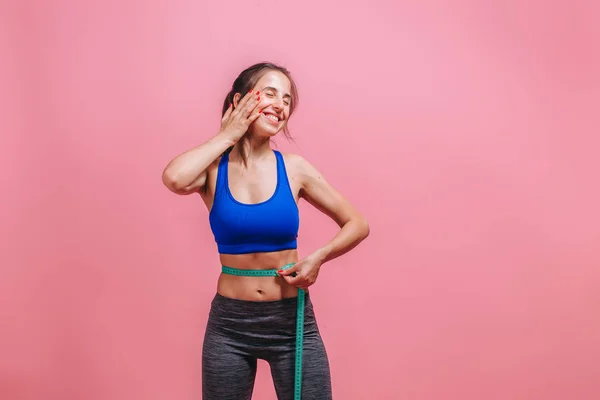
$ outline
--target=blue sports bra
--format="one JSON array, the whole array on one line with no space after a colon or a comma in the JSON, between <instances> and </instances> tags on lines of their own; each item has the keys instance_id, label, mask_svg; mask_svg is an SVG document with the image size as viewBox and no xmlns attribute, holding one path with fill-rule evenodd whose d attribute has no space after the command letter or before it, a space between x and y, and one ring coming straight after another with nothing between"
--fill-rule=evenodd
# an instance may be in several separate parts
<instances>
[{"instance_id":1,"label":"blue sports bra","mask_svg":"<svg viewBox=\"0 0 600 400\"><path fill-rule=\"evenodd\" d=\"M219 162L215 194L212 208L209 214L209 221L220 254L242 254L260 252L270 252L297 248L297 238L299 226L299 210L290 187L283 158L279 151L274 150L277 164L277 184L273 195L266 201L254 204L242 203L234 199L229 189L228 169L229 153L224 154Z\"/></svg>"}]
</instances>

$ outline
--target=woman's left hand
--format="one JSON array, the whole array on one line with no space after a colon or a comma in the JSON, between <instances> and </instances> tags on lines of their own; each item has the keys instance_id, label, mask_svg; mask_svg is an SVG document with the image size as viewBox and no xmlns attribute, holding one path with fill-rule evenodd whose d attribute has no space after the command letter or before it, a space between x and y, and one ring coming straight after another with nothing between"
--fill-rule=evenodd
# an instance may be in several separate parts
<instances>
[{"instance_id":1,"label":"woman's left hand","mask_svg":"<svg viewBox=\"0 0 600 400\"><path fill-rule=\"evenodd\" d=\"M279 270L278 273L289 284L305 290L316 282L322 262L319 257L315 253L298 261L291 267L285 270Z\"/></svg>"}]
</instances>

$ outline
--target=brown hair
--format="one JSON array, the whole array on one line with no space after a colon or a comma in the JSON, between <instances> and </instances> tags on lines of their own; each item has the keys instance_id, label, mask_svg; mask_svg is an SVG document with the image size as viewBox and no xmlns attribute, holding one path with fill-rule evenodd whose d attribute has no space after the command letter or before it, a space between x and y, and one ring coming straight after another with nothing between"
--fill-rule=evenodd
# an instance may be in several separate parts
<instances>
[{"instance_id":1,"label":"brown hair","mask_svg":"<svg viewBox=\"0 0 600 400\"><path fill-rule=\"evenodd\" d=\"M269 62L262 62L250 66L240 73L233 83L231 90L224 99L222 110L222 117L228 109L229 104L233 103L233 99L236 93L240 93L242 97L252 89L264 74L270 71L278 71L284 74L289 79L291 86L291 99L289 116L290 118L298 104L298 92L294 81L290 73L285 67ZM283 130L284 134L288 139L292 139L287 123ZM231 148L226 151L231 151Z\"/></svg>"}]
</instances>

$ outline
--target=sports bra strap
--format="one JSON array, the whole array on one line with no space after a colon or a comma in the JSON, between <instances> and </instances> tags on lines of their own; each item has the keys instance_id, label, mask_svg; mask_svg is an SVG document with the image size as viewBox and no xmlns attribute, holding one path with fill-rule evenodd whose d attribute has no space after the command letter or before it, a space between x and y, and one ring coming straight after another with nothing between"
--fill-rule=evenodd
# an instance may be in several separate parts
<instances>
[{"instance_id":1,"label":"sports bra strap","mask_svg":"<svg viewBox=\"0 0 600 400\"><path fill-rule=\"evenodd\" d=\"M279 151L275 150L274 150L277 160L277 169L278 185L280 185L284 187L285 188L290 188L290 186L287 175L286 170L285 163L282 155Z\"/></svg>"},{"instance_id":2,"label":"sports bra strap","mask_svg":"<svg viewBox=\"0 0 600 400\"><path fill-rule=\"evenodd\" d=\"M221 193L226 187L228 180L228 165L229 151L221 156L218 167L218 172L217 176L216 189L215 195Z\"/></svg>"}]
</instances>

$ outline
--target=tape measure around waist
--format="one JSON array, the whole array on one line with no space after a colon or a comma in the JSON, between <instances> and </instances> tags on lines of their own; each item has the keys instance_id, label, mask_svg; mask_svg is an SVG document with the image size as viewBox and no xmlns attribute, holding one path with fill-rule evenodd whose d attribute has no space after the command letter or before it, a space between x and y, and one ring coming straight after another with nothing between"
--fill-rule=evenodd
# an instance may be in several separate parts
<instances>
[{"instance_id":1,"label":"tape measure around waist","mask_svg":"<svg viewBox=\"0 0 600 400\"><path fill-rule=\"evenodd\" d=\"M301 400L302 376L303 339L304 335L304 318L305 296L305 290L298 288L297 310L296 325L296 342L295 365L294 400ZM279 276L277 269L254 270L238 269L225 266L222 266L222 272L226 274L241 276L268 277L269 276ZM286 270L290 268L295 264L287 264L280 269Z\"/></svg>"}]
</instances>

